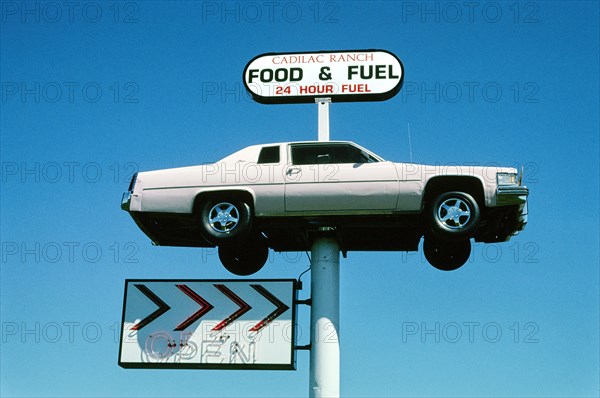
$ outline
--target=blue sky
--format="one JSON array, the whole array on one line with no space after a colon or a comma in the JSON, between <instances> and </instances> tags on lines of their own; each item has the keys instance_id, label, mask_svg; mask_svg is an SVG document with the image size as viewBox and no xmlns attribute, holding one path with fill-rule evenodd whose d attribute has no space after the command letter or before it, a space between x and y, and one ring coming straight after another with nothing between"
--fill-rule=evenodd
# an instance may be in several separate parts
<instances>
[{"instance_id":1,"label":"blue sky","mask_svg":"<svg viewBox=\"0 0 600 398\"><path fill-rule=\"evenodd\" d=\"M297 371L183 371L127 370L117 367L119 325L125 278L204 279L230 278L211 249L154 247L118 205L132 172L212 162L248 145L266 142L317 139L317 108L312 105L263 105L252 102L244 91L241 77L245 64L260 53L376 48L391 51L402 60L406 74L403 91L386 102L332 104L331 109L331 139L350 139L393 161L409 161L407 128L410 123L413 161L433 164L466 163L524 166L531 193L529 226L509 243L475 246L470 261L461 269L447 274L431 268L419 253L351 253L341 262L341 389L343 396L558 396L599 396L599 382L599 59L599 3L555 1L499 2L211 2L36 2L2 1L0 31L1 112L1 388L1 396L306 396L308 391L309 353L298 352ZM272 253L268 263L255 278L296 278L309 266L305 255ZM307 344L308 310L299 309L300 344Z\"/></svg>"}]
</instances>

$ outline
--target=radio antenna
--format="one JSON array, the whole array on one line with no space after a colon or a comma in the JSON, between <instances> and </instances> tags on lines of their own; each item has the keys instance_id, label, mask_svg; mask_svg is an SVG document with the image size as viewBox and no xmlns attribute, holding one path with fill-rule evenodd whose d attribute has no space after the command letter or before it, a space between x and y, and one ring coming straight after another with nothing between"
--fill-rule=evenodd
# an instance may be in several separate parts
<instances>
[{"instance_id":1,"label":"radio antenna","mask_svg":"<svg viewBox=\"0 0 600 398\"><path fill-rule=\"evenodd\" d=\"M412 146L410 128L410 123L407 123L408 127L408 134L409 152L410 162L412 163L413 161Z\"/></svg>"}]
</instances>

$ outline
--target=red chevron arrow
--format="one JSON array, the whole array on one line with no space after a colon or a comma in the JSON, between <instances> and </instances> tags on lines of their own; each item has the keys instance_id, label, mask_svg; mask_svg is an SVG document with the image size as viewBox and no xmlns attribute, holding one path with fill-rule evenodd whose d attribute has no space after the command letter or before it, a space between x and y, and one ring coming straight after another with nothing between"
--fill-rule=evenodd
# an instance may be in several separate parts
<instances>
[{"instance_id":1,"label":"red chevron arrow","mask_svg":"<svg viewBox=\"0 0 600 398\"><path fill-rule=\"evenodd\" d=\"M258 332L278 317L284 313L290 308L282 302L270 292L265 288L261 285L256 284L250 286L253 288L259 293L266 298L273 304L278 307L266 317L249 330L251 331Z\"/></svg>"},{"instance_id":2,"label":"red chevron arrow","mask_svg":"<svg viewBox=\"0 0 600 398\"><path fill-rule=\"evenodd\" d=\"M225 319L212 329L214 331L218 331L223 329L247 312L252 308L249 304L244 301L224 285L220 284L215 284L214 286L231 300L239 306L240 308Z\"/></svg>"},{"instance_id":3,"label":"red chevron arrow","mask_svg":"<svg viewBox=\"0 0 600 398\"><path fill-rule=\"evenodd\" d=\"M135 284L134 286L159 307L159 308L131 328L131 330L140 330L144 327L163 314L167 312L171 308L153 292L146 286L141 284Z\"/></svg>"},{"instance_id":4,"label":"red chevron arrow","mask_svg":"<svg viewBox=\"0 0 600 398\"><path fill-rule=\"evenodd\" d=\"M173 331L182 331L199 319L215 307L209 303L190 288L186 285L181 284L175 286L182 291L189 297L201 306L201 308L177 326Z\"/></svg>"}]
</instances>

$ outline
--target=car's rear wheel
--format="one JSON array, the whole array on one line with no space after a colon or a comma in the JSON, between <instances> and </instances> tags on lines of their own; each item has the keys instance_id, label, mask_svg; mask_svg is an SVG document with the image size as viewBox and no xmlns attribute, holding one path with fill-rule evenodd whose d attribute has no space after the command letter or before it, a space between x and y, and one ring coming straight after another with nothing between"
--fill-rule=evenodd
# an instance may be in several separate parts
<instances>
[{"instance_id":1,"label":"car's rear wheel","mask_svg":"<svg viewBox=\"0 0 600 398\"><path fill-rule=\"evenodd\" d=\"M445 242L433 237L426 237L423 244L423 250L425 257L430 264L437 269L444 271L450 271L458 269L466 263L470 256L471 250L471 245L470 240L457 241L453 242Z\"/></svg>"},{"instance_id":2,"label":"car's rear wheel","mask_svg":"<svg viewBox=\"0 0 600 398\"><path fill-rule=\"evenodd\" d=\"M239 276L247 276L258 272L264 265L268 258L268 246L266 240L261 235L244 240L241 244L232 246L220 246L218 252L221 262L228 271Z\"/></svg>"},{"instance_id":3,"label":"car's rear wheel","mask_svg":"<svg viewBox=\"0 0 600 398\"><path fill-rule=\"evenodd\" d=\"M251 224L251 213L249 205L245 201L234 199L210 199L203 202L200 212L202 234L209 242L218 246L235 242L246 236L250 230Z\"/></svg>"},{"instance_id":4,"label":"car's rear wheel","mask_svg":"<svg viewBox=\"0 0 600 398\"><path fill-rule=\"evenodd\" d=\"M433 234L443 240L459 241L471 238L475 232L479 224L480 218L480 210L476 200L470 194L456 191L443 193L436 197L429 208L430 221L430 227Z\"/></svg>"}]
</instances>

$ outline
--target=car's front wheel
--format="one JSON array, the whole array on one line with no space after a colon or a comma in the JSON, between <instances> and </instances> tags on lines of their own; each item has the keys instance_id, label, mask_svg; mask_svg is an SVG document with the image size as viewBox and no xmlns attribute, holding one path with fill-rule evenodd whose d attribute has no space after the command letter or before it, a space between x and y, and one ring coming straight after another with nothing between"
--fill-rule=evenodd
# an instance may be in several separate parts
<instances>
[{"instance_id":1,"label":"car's front wheel","mask_svg":"<svg viewBox=\"0 0 600 398\"><path fill-rule=\"evenodd\" d=\"M480 218L480 210L477 201L470 194L463 192L447 192L438 196L434 200L429 208L431 232L439 238L445 240L459 241L471 238L475 232L479 224Z\"/></svg>"},{"instance_id":2,"label":"car's front wheel","mask_svg":"<svg viewBox=\"0 0 600 398\"><path fill-rule=\"evenodd\" d=\"M458 269L466 263L470 256L471 250L471 245L470 240L457 241L453 242L445 242L433 237L426 237L423 244L423 250L425 257L430 264L437 269L444 271L450 271Z\"/></svg>"},{"instance_id":3,"label":"car's front wheel","mask_svg":"<svg viewBox=\"0 0 600 398\"><path fill-rule=\"evenodd\" d=\"M209 242L218 246L234 242L246 236L250 230L251 226L251 213L249 205L244 201L232 199L211 199L203 202L200 212L200 220L202 232L204 236Z\"/></svg>"}]
</instances>

